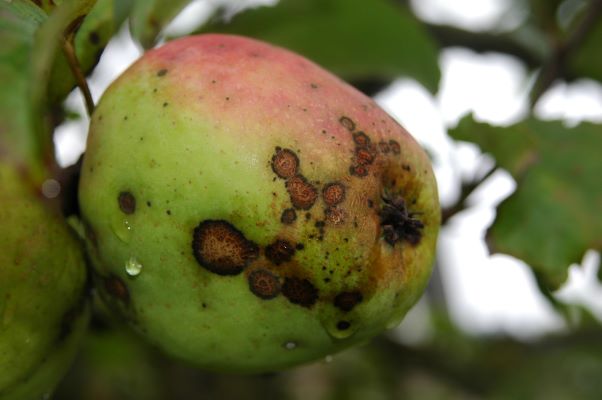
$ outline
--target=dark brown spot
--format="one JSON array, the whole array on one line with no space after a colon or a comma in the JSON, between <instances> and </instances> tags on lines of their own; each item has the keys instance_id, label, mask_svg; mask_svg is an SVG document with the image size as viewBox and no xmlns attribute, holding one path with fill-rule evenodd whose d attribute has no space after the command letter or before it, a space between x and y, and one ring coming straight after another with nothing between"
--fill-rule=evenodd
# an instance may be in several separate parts
<instances>
[{"instance_id":1,"label":"dark brown spot","mask_svg":"<svg viewBox=\"0 0 602 400\"><path fill-rule=\"evenodd\" d=\"M128 214L134 214L136 207L136 201L134 196L128 191L124 191L119 194L118 199L118 203L120 208L123 213Z\"/></svg>"},{"instance_id":2,"label":"dark brown spot","mask_svg":"<svg viewBox=\"0 0 602 400\"><path fill-rule=\"evenodd\" d=\"M100 38L97 32L93 31L89 33L88 38L91 44L92 43L94 45L98 45L100 41Z\"/></svg>"},{"instance_id":3,"label":"dark brown spot","mask_svg":"<svg viewBox=\"0 0 602 400\"><path fill-rule=\"evenodd\" d=\"M354 131L356 126L354 122L349 117L343 116L341 117L340 117L339 121L346 129L350 131Z\"/></svg>"},{"instance_id":4,"label":"dark brown spot","mask_svg":"<svg viewBox=\"0 0 602 400\"><path fill-rule=\"evenodd\" d=\"M205 220L194 229L192 246L194 256L200 265L210 271L219 275L235 275L239 273L252 261L258 257L259 253L258 246L253 242L249 240L237 229L226 221L220 220Z\"/></svg>"},{"instance_id":5,"label":"dark brown spot","mask_svg":"<svg viewBox=\"0 0 602 400\"><path fill-rule=\"evenodd\" d=\"M162 69L157 72L157 76L161 77L166 75L168 71L167 69Z\"/></svg>"},{"instance_id":6,"label":"dark brown spot","mask_svg":"<svg viewBox=\"0 0 602 400\"><path fill-rule=\"evenodd\" d=\"M359 177L363 177L367 176L368 172L367 168L365 166L359 165L355 165L350 167L350 174Z\"/></svg>"},{"instance_id":7,"label":"dark brown spot","mask_svg":"<svg viewBox=\"0 0 602 400\"><path fill-rule=\"evenodd\" d=\"M169 103L168 102L164 102L163 105L163 107L167 107Z\"/></svg>"},{"instance_id":8,"label":"dark brown spot","mask_svg":"<svg viewBox=\"0 0 602 400\"><path fill-rule=\"evenodd\" d=\"M281 178L287 179L293 177L297 174L299 165L299 160L296 154L292 150L288 149L283 149L277 148L276 154L272 158L272 168L275 173Z\"/></svg>"},{"instance_id":9,"label":"dark brown spot","mask_svg":"<svg viewBox=\"0 0 602 400\"><path fill-rule=\"evenodd\" d=\"M353 139L356 144L361 147L369 147L371 142L369 137L364 133L364 132L360 131L353 134Z\"/></svg>"},{"instance_id":10,"label":"dark brown spot","mask_svg":"<svg viewBox=\"0 0 602 400\"><path fill-rule=\"evenodd\" d=\"M309 280L292 277L286 278L282 287L282 293L291 303L300 305L308 308L314 305L318 297L318 291Z\"/></svg>"},{"instance_id":11,"label":"dark brown spot","mask_svg":"<svg viewBox=\"0 0 602 400\"><path fill-rule=\"evenodd\" d=\"M374 156L371 151L366 148L360 147L356 149L356 158L357 164L362 165L367 165L372 164L374 160Z\"/></svg>"},{"instance_id":12,"label":"dark brown spot","mask_svg":"<svg viewBox=\"0 0 602 400\"><path fill-rule=\"evenodd\" d=\"M293 208L289 208L284 210L281 216L281 222L284 224L290 225L291 224L295 221L297 217L296 212Z\"/></svg>"},{"instance_id":13,"label":"dark brown spot","mask_svg":"<svg viewBox=\"0 0 602 400\"><path fill-rule=\"evenodd\" d=\"M344 200L345 196L345 187L341 183L336 182L327 184L323 189L322 193L324 200L327 205L332 206L336 205L340 203Z\"/></svg>"},{"instance_id":14,"label":"dark brown spot","mask_svg":"<svg viewBox=\"0 0 602 400\"><path fill-rule=\"evenodd\" d=\"M104 279L104 287L107 293L113 297L118 299L127 304L129 303L130 298L128 289L125 283L121 279L116 276L110 276Z\"/></svg>"},{"instance_id":15,"label":"dark brown spot","mask_svg":"<svg viewBox=\"0 0 602 400\"><path fill-rule=\"evenodd\" d=\"M268 259L273 263L277 265L287 262L291 260L295 253L295 248L290 242L283 240L279 239L274 242L265 248L265 254Z\"/></svg>"},{"instance_id":16,"label":"dark brown spot","mask_svg":"<svg viewBox=\"0 0 602 400\"><path fill-rule=\"evenodd\" d=\"M345 217L345 211L336 207L330 207L325 210L325 218L327 222L333 225L339 225L343 223L344 223Z\"/></svg>"},{"instance_id":17,"label":"dark brown spot","mask_svg":"<svg viewBox=\"0 0 602 400\"><path fill-rule=\"evenodd\" d=\"M318 85L314 83L311 83L310 85L312 89L317 89L318 87Z\"/></svg>"},{"instance_id":18,"label":"dark brown spot","mask_svg":"<svg viewBox=\"0 0 602 400\"><path fill-rule=\"evenodd\" d=\"M411 166L407 164L403 164L402 167L402 169L408 172L412 171L411 170Z\"/></svg>"},{"instance_id":19,"label":"dark brown spot","mask_svg":"<svg viewBox=\"0 0 602 400\"><path fill-rule=\"evenodd\" d=\"M248 279L250 289L252 293L261 298L266 300L275 298L280 293L281 287L278 277L267 270L259 269L250 273Z\"/></svg>"},{"instance_id":20,"label":"dark brown spot","mask_svg":"<svg viewBox=\"0 0 602 400\"><path fill-rule=\"evenodd\" d=\"M351 325L350 322L346 321L339 321L337 324L337 329L340 330L345 330L349 329Z\"/></svg>"},{"instance_id":21,"label":"dark brown spot","mask_svg":"<svg viewBox=\"0 0 602 400\"><path fill-rule=\"evenodd\" d=\"M394 140L390 140L389 143L390 148L393 153L395 154L399 154L400 152L400 146L398 142Z\"/></svg>"},{"instance_id":22,"label":"dark brown spot","mask_svg":"<svg viewBox=\"0 0 602 400\"><path fill-rule=\"evenodd\" d=\"M312 185L301 175L297 175L287 180L286 187L292 203L295 208L307 210L311 208L315 202L318 196L316 188Z\"/></svg>"},{"instance_id":23,"label":"dark brown spot","mask_svg":"<svg viewBox=\"0 0 602 400\"><path fill-rule=\"evenodd\" d=\"M334 306L345 312L351 311L356 305L362 302L363 298L362 294L357 291L352 292L344 292L340 293L335 297L334 302Z\"/></svg>"},{"instance_id":24,"label":"dark brown spot","mask_svg":"<svg viewBox=\"0 0 602 400\"><path fill-rule=\"evenodd\" d=\"M389 143L382 141L378 143L379 148L381 152L385 154L389 153L390 149Z\"/></svg>"}]
</instances>

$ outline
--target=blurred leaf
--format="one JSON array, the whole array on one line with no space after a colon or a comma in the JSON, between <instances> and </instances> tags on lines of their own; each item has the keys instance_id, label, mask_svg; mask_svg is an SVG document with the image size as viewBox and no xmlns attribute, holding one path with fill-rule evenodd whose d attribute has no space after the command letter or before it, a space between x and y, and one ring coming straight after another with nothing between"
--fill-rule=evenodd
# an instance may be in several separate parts
<instances>
[{"instance_id":1,"label":"blurred leaf","mask_svg":"<svg viewBox=\"0 0 602 400\"><path fill-rule=\"evenodd\" d=\"M585 76L602 82L602 53L601 49L602 41L602 18L600 18L592 30L573 54L569 57L569 67L575 76Z\"/></svg>"},{"instance_id":2,"label":"blurred leaf","mask_svg":"<svg viewBox=\"0 0 602 400\"><path fill-rule=\"evenodd\" d=\"M424 28L405 7L388 0L374 0L369 2L361 0L283 0L273 7L263 7L243 12L228 22L214 21L202 27L202 32L217 32L239 34L254 37L295 51L314 61L348 81L359 81L375 79L391 80L403 75L412 76L433 93L437 91L440 75L438 64L438 50Z\"/></svg>"},{"instance_id":3,"label":"blurred leaf","mask_svg":"<svg viewBox=\"0 0 602 400\"><path fill-rule=\"evenodd\" d=\"M547 339L547 346L540 346L536 349L526 348L521 358L503 375L497 381L497 385L494 396L488 397L493 399L568 400L572 399L589 400L599 400L602 394L602 382L599 378L602 373L602 346L593 334L600 334L600 330L589 333L577 333L573 338L567 337L565 341L557 339Z\"/></svg>"},{"instance_id":4,"label":"blurred leaf","mask_svg":"<svg viewBox=\"0 0 602 400\"><path fill-rule=\"evenodd\" d=\"M599 152L602 147L602 125L583 123L573 128L568 128L558 121L542 121L531 119L509 127L496 127L476 122L470 116L465 118L450 133L454 139L475 142L484 151L493 155L499 166L509 171L517 181L517 190L499 206L496 219L488 232L488 241L493 251L510 254L527 262L550 289L555 289L566 280L569 264L579 263L587 249L602 249L602 186L599 173L602 169L602 163Z\"/></svg>"},{"instance_id":5,"label":"blurred leaf","mask_svg":"<svg viewBox=\"0 0 602 400\"><path fill-rule=\"evenodd\" d=\"M162 30L191 0L135 0L134 6L130 18L130 29L133 37L139 41L143 47L147 49L153 47L156 43L158 35Z\"/></svg>"},{"instance_id":6,"label":"blurred leaf","mask_svg":"<svg viewBox=\"0 0 602 400\"><path fill-rule=\"evenodd\" d=\"M120 27L127 17L131 0L98 0L84 20L75 37L75 48L79 63L85 75L90 73L98 62L106 45ZM56 103L62 101L67 94L75 87L76 82L65 58L62 54L55 61L50 80L49 99L50 103Z\"/></svg>"},{"instance_id":7,"label":"blurred leaf","mask_svg":"<svg viewBox=\"0 0 602 400\"><path fill-rule=\"evenodd\" d=\"M529 0L529 7L531 12L531 16L535 22L542 30L551 35L555 35L559 34L557 20L557 11L563 0Z\"/></svg>"},{"instance_id":8,"label":"blurred leaf","mask_svg":"<svg viewBox=\"0 0 602 400\"><path fill-rule=\"evenodd\" d=\"M33 175L39 175L41 168L39 161L43 146L32 133L32 122L33 116L28 95L30 82L31 60L35 32L46 19L44 12L32 3L25 0L17 0L10 2L0 1L0 68L0 80L2 87L0 94L0 158L10 158L13 163L27 165Z\"/></svg>"},{"instance_id":9,"label":"blurred leaf","mask_svg":"<svg viewBox=\"0 0 602 400\"><path fill-rule=\"evenodd\" d=\"M94 5L95 0L66 0L57 6L35 33L35 38L31 55L31 72L29 76L29 103L31 110L31 120L33 132L39 142L44 144L44 155L48 163L53 160L54 154L52 143L51 130L48 117L48 93L52 68L59 54L61 54L66 32L75 28Z\"/></svg>"}]
</instances>

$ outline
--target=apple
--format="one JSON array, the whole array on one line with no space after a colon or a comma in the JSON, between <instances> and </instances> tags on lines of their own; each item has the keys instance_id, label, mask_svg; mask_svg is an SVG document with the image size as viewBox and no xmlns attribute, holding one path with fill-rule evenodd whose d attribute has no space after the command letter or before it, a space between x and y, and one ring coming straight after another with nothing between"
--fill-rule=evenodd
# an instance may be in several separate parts
<instances>
[{"instance_id":1,"label":"apple","mask_svg":"<svg viewBox=\"0 0 602 400\"><path fill-rule=\"evenodd\" d=\"M440 218L437 189L429 158L409 133L390 117L373 100L305 58L281 48L240 36L208 34L178 39L147 52L109 87L93 113L81 177L79 195L82 216L87 227L87 249L94 267L96 284L104 300L142 335L169 354L207 369L234 372L272 371L315 360L366 340L397 324L422 294L431 272Z\"/></svg>"},{"instance_id":2,"label":"apple","mask_svg":"<svg viewBox=\"0 0 602 400\"><path fill-rule=\"evenodd\" d=\"M0 241L2 247L0 258L0 400L29 400L49 397L57 384L67 371L74 359L87 326L89 312L84 253L81 243L57 211L46 204L42 195L30 181L23 166L18 167L0 157Z\"/></svg>"}]
</instances>

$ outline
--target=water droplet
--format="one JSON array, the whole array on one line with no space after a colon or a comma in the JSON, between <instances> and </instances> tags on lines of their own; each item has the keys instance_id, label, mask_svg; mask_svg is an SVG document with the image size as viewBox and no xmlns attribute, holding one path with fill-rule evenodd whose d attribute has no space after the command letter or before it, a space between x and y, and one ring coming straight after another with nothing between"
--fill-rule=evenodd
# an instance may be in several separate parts
<instances>
[{"instance_id":1,"label":"water droplet","mask_svg":"<svg viewBox=\"0 0 602 400\"><path fill-rule=\"evenodd\" d=\"M143 267L143 266L140 262L139 263L135 257L130 257L130 259L125 263L125 267L126 273L130 276L135 276L139 275Z\"/></svg>"},{"instance_id":2,"label":"water droplet","mask_svg":"<svg viewBox=\"0 0 602 400\"><path fill-rule=\"evenodd\" d=\"M344 320L328 320L322 323L329 335L336 339L344 339L348 338L354 334L357 330L357 324Z\"/></svg>"},{"instance_id":3,"label":"water droplet","mask_svg":"<svg viewBox=\"0 0 602 400\"><path fill-rule=\"evenodd\" d=\"M132 228L128 220L120 217L115 219L114 219L111 226L113 231L118 238L124 242L128 243L130 239Z\"/></svg>"},{"instance_id":4,"label":"water droplet","mask_svg":"<svg viewBox=\"0 0 602 400\"><path fill-rule=\"evenodd\" d=\"M297 343L292 341L288 341L283 344L283 347L288 350L292 350L296 348L297 347Z\"/></svg>"}]
</instances>

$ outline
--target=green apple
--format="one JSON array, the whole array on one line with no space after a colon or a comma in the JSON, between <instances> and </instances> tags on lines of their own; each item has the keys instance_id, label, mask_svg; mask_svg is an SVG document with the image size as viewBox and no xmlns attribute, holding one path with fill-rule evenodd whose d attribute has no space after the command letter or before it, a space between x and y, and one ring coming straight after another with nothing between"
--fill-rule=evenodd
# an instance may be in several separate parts
<instances>
[{"instance_id":1,"label":"green apple","mask_svg":"<svg viewBox=\"0 0 602 400\"><path fill-rule=\"evenodd\" d=\"M314 360L366 340L398 323L423 292L431 271L440 219L437 188L428 157L410 134L367 97L307 59L283 49L243 37L211 34L181 38L146 53L108 88L93 115L81 176L79 198L88 238L87 245L101 296L141 334L170 354L208 369L238 372L271 371Z\"/></svg>"},{"instance_id":2,"label":"green apple","mask_svg":"<svg viewBox=\"0 0 602 400\"><path fill-rule=\"evenodd\" d=\"M60 215L45 204L42 194L35 191L27 177L11 164L1 161L0 166L0 280L0 372L0 400L27 400L47 398L70 366L77 351L80 339L87 324L88 314L87 297L85 292L86 270L83 247Z\"/></svg>"}]
</instances>

